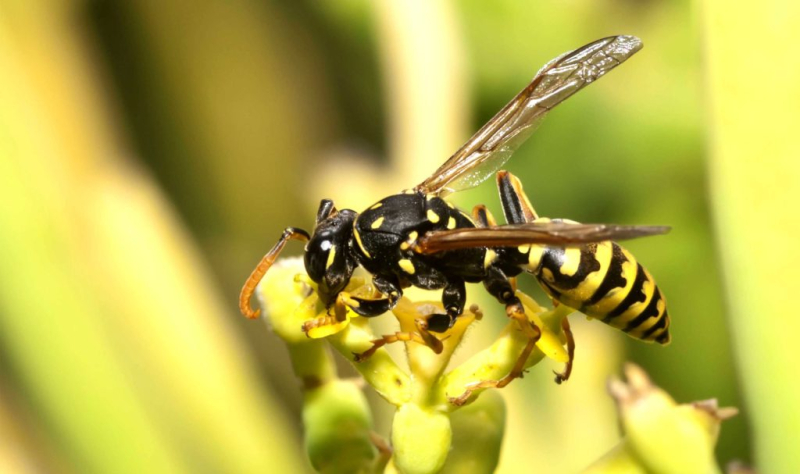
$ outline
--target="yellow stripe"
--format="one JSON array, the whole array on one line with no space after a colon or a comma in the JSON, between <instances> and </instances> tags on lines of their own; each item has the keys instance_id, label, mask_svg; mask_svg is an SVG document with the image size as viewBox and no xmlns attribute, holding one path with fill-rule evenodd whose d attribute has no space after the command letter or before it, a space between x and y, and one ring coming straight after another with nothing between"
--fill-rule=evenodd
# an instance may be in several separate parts
<instances>
[{"instance_id":1,"label":"yellow stripe","mask_svg":"<svg viewBox=\"0 0 800 474\"><path fill-rule=\"evenodd\" d=\"M620 315L615 317L611 322L614 327L622 328L630 321L639 315L649 305L650 301L654 295L656 286L648 271L643 269L646 275L646 279L642 287L645 297L645 301L635 303L628 308L625 312Z\"/></svg>"},{"instance_id":2,"label":"yellow stripe","mask_svg":"<svg viewBox=\"0 0 800 474\"><path fill-rule=\"evenodd\" d=\"M427 212L427 217L429 221L435 224L439 222L440 218L441 217L432 210L430 208Z\"/></svg>"},{"instance_id":3,"label":"yellow stripe","mask_svg":"<svg viewBox=\"0 0 800 474\"><path fill-rule=\"evenodd\" d=\"M494 250L488 249L486 250L484 261L484 268L488 268L496 260L497 256L496 252Z\"/></svg>"},{"instance_id":4,"label":"yellow stripe","mask_svg":"<svg viewBox=\"0 0 800 474\"><path fill-rule=\"evenodd\" d=\"M613 251L612 242L602 242L596 244L594 256L601 267L596 271L589 273L577 287L569 291L570 296L580 308L588 300L592 297L597 289L602 283L609 268Z\"/></svg>"},{"instance_id":5,"label":"yellow stripe","mask_svg":"<svg viewBox=\"0 0 800 474\"><path fill-rule=\"evenodd\" d=\"M360 249L366 257L371 259L372 258L370 254L365 248L361 240L361 237L359 232L357 228L356 229L354 225L354 233L355 239Z\"/></svg>"},{"instance_id":6,"label":"yellow stripe","mask_svg":"<svg viewBox=\"0 0 800 474\"><path fill-rule=\"evenodd\" d=\"M541 258L544 250L544 247L540 245L532 245L530 251L528 255L528 261L527 272L535 272L541 262Z\"/></svg>"},{"instance_id":7,"label":"yellow stripe","mask_svg":"<svg viewBox=\"0 0 800 474\"><path fill-rule=\"evenodd\" d=\"M587 313L601 317L606 315L618 307L631 290L636 277L637 269L637 263L632 254L623 248L621 248L623 254L628 260L622 264L622 275L626 280L625 287L618 287L613 289L598 302L590 307L586 308ZM604 273L608 271L607 267Z\"/></svg>"},{"instance_id":8,"label":"yellow stripe","mask_svg":"<svg viewBox=\"0 0 800 474\"><path fill-rule=\"evenodd\" d=\"M628 333L630 336L642 339L643 334L651 327L657 323L661 319L666 308L666 303L662 293L661 297L657 303L657 307L658 315L654 317L650 317L636 328ZM652 338L652 335L648 337L648 340ZM658 331L657 334L661 334Z\"/></svg>"},{"instance_id":9,"label":"yellow stripe","mask_svg":"<svg viewBox=\"0 0 800 474\"><path fill-rule=\"evenodd\" d=\"M559 267L559 271L562 275L569 276L573 276L577 271L579 267L581 259L581 249L574 247L570 247L565 249L564 259L564 263Z\"/></svg>"},{"instance_id":10,"label":"yellow stripe","mask_svg":"<svg viewBox=\"0 0 800 474\"><path fill-rule=\"evenodd\" d=\"M529 213L534 220L538 218L535 210L529 200L527 196L524 192L523 187L520 180L514 175L508 173L509 179L510 177L510 182L515 192L516 197L520 198L520 203L522 208L524 212Z\"/></svg>"},{"instance_id":11,"label":"yellow stripe","mask_svg":"<svg viewBox=\"0 0 800 474\"><path fill-rule=\"evenodd\" d=\"M377 229L381 226L384 221L385 218L382 216L375 220L371 225L371 229Z\"/></svg>"},{"instance_id":12,"label":"yellow stripe","mask_svg":"<svg viewBox=\"0 0 800 474\"><path fill-rule=\"evenodd\" d=\"M409 274L413 274L415 273L415 269L412 262L408 259L402 259L398 261L398 264L402 270Z\"/></svg>"},{"instance_id":13,"label":"yellow stripe","mask_svg":"<svg viewBox=\"0 0 800 474\"><path fill-rule=\"evenodd\" d=\"M327 259L326 266L326 270L331 267L331 266L334 262L336 253L336 245L334 245L330 248L329 253Z\"/></svg>"}]
</instances>

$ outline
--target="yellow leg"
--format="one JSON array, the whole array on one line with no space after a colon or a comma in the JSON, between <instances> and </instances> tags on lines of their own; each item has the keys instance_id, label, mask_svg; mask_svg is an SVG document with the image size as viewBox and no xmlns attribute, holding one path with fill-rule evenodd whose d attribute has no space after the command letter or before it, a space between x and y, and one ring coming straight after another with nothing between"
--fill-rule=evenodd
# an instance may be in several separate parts
<instances>
[{"instance_id":1,"label":"yellow leg","mask_svg":"<svg viewBox=\"0 0 800 474\"><path fill-rule=\"evenodd\" d=\"M343 291L338 294L332 307L328 309L325 316L304 322L302 326L302 331L307 334L313 329L342 322L346 319L346 312L350 297L349 293Z\"/></svg>"},{"instance_id":2,"label":"yellow leg","mask_svg":"<svg viewBox=\"0 0 800 474\"><path fill-rule=\"evenodd\" d=\"M427 322L423 319L416 319L415 324L418 332L397 332L393 334L385 335L371 341L372 345L369 349L361 353L354 353L354 360L357 362L362 362L374 354L379 348L391 343L400 342L408 342L412 341L429 347L435 354L440 354L443 349L443 345L441 341L430 333L427 328Z\"/></svg>"}]
</instances>

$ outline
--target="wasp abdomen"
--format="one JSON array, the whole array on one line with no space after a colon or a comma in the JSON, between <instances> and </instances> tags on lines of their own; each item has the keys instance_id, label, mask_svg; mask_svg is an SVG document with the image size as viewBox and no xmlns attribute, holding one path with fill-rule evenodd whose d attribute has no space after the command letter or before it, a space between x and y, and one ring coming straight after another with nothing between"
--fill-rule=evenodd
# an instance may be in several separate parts
<instances>
[{"instance_id":1,"label":"wasp abdomen","mask_svg":"<svg viewBox=\"0 0 800 474\"><path fill-rule=\"evenodd\" d=\"M666 308L666 302L652 277L635 259L629 252L614 242L601 242L575 247L539 247L538 252L532 248L527 269L534 274L547 293L562 304L578 310L611 326L619 329L638 339L665 344L669 342L669 318Z\"/></svg>"}]
</instances>

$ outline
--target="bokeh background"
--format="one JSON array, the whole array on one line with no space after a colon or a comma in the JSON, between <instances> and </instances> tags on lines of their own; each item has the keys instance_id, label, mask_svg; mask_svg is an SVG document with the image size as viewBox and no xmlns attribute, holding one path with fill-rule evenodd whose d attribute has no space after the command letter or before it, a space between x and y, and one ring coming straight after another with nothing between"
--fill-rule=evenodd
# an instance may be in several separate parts
<instances>
[{"instance_id":1,"label":"bokeh background","mask_svg":"<svg viewBox=\"0 0 800 474\"><path fill-rule=\"evenodd\" d=\"M631 60L554 111L507 165L523 182L539 214L582 221L672 225L672 234L626 244L657 279L671 306L673 342L668 348L643 344L605 326L572 316L578 344L574 379L558 387L545 363L503 391L510 416L499 472L575 472L603 454L619 440L613 405L603 387L625 359L636 361L681 402L714 397L743 411L723 426L717 453L722 464L734 459L756 464L765 472L800 472L800 461L791 441L800 425L794 293L797 287L800 175L793 132L800 123L799 7L776 0L741 5L715 0L432 1L94 0L1 0L0 15L0 472L308 472L301 445L300 391L283 344L259 322L245 321L235 303L243 280L286 225L310 228L319 199L326 197L355 210L422 180L519 90L547 60L597 38L619 33L641 36L646 47ZM469 298L482 304L488 316L470 335L465 354L489 342L506 322L502 311L474 287ZM496 191L490 182L454 197L466 209L482 201L500 215ZM371 393L379 433L388 434L391 410ZM300 245L291 244L286 254L300 254Z\"/></svg>"}]
</instances>

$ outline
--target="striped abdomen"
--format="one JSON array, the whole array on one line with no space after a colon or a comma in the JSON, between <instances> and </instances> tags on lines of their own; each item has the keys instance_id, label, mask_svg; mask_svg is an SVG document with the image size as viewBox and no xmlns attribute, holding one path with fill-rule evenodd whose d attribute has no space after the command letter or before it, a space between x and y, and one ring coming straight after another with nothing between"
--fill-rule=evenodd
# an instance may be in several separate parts
<instances>
[{"instance_id":1,"label":"striped abdomen","mask_svg":"<svg viewBox=\"0 0 800 474\"><path fill-rule=\"evenodd\" d=\"M535 275L542 286L549 295L563 304L621 330L638 339L666 344L671 340L668 329L670 323L665 300L652 277L635 259L629 252L614 242L601 243L565 248L533 246L530 250L526 270Z\"/></svg>"}]
</instances>

